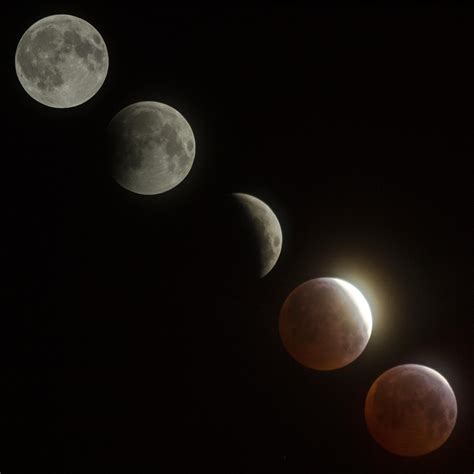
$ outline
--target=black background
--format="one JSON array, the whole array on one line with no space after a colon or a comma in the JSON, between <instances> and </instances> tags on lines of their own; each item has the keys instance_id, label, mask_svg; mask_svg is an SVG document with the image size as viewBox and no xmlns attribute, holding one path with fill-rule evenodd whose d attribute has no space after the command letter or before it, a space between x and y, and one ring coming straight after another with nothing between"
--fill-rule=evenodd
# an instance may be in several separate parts
<instances>
[{"instance_id":1,"label":"black background","mask_svg":"<svg viewBox=\"0 0 474 474\"><path fill-rule=\"evenodd\" d=\"M52 2L16 2L5 7L2 31L3 111L2 144L2 265L6 283L0 331L0 469L2 473L167 472L274 473L470 473L473 469L473 395L471 218L474 88L474 10L419 6L405 9L358 6L327 9L278 5L250 8L133 3L126 6ZM277 331L278 311L289 292L304 280L322 276L343 277L360 288L373 308L373 335L362 355L350 365L333 372L313 372L298 365L283 350ZM14 51L23 32L36 20L54 13L74 14L92 23L105 38L111 59L106 83L95 97L75 109L50 109L31 99L19 84L14 67ZM109 120L124 106L143 99L164 102L178 109L192 125L198 145L194 166L185 181L164 195L133 196L113 182L107 171L104 133ZM363 417L364 398L372 382L386 369L402 363L426 364L443 374L450 382L458 401L458 421L449 441L438 450L420 458L400 458L381 449L369 435ZM220 231L219 201L228 192L248 192L267 202L279 217L285 238L279 264L262 281L229 286L226 262L219 258L230 239Z\"/></svg>"}]
</instances>

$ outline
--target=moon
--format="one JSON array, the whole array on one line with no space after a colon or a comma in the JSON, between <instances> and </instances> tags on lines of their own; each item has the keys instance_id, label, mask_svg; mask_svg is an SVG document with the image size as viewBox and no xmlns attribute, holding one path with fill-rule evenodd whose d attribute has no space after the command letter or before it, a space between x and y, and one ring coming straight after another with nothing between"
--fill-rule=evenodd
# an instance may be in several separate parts
<instances>
[{"instance_id":1,"label":"moon","mask_svg":"<svg viewBox=\"0 0 474 474\"><path fill-rule=\"evenodd\" d=\"M454 428L457 416L457 405L455 396L453 391L445 378L433 369L421 365L407 364L394 367L385 372L374 381L367 395L365 405L365 417L368 429L375 440L388 451L401 456L420 456L431 452L444 444Z\"/></svg>"},{"instance_id":2,"label":"moon","mask_svg":"<svg viewBox=\"0 0 474 474\"><path fill-rule=\"evenodd\" d=\"M97 30L85 20L69 15L53 15L41 19L28 28L21 38L17 47L15 58L16 73L22 86L31 97L44 105L55 108L67 108L77 106L87 101L95 95L101 87L107 75L109 62L107 49L104 40Z\"/></svg>"},{"instance_id":3,"label":"moon","mask_svg":"<svg viewBox=\"0 0 474 474\"><path fill-rule=\"evenodd\" d=\"M358 357L366 347L372 331L372 317L370 307L361 292L351 284L346 281L336 278L316 278L302 284L292 291L286 299L280 311L279 326L279 332L284 347L291 356L301 364L309 368L319 370L331 370L343 367L350 363Z\"/></svg>"},{"instance_id":4,"label":"moon","mask_svg":"<svg viewBox=\"0 0 474 474\"><path fill-rule=\"evenodd\" d=\"M230 253L231 253L231 266L239 268L243 276L253 278L251 277L263 278L272 270L277 262L281 252L283 239L281 227L277 217L270 207L261 200L251 195L242 193L233 193L228 198L227 204L230 204L228 217L231 221L232 229L228 230L234 240Z\"/></svg>"},{"instance_id":5,"label":"moon","mask_svg":"<svg viewBox=\"0 0 474 474\"><path fill-rule=\"evenodd\" d=\"M108 128L111 170L114 178L121 186L132 192L144 195L152 195L166 192L179 184L188 174L193 164L195 153L195 139L192 129L184 117L176 110L168 105L156 102L148 101L130 105L121 110L111 121Z\"/></svg>"}]
</instances>

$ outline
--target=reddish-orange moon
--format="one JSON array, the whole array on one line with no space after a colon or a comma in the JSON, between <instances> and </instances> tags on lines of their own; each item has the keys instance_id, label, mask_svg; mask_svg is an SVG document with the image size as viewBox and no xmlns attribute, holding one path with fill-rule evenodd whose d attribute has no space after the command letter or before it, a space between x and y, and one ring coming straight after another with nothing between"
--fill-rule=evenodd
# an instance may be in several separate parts
<instances>
[{"instance_id":1,"label":"reddish-orange moon","mask_svg":"<svg viewBox=\"0 0 474 474\"><path fill-rule=\"evenodd\" d=\"M457 405L454 393L445 378L431 368L414 364L407 364L395 367L385 372L375 380L366 397L365 410L365 416L368 429L375 440L388 451L401 456L417 456L426 454L440 447L449 437L455 425L457 414Z\"/></svg>"},{"instance_id":2,"label":"reddish-orange moon","mask_svg":"<svg viewBox=\"0 0 474 474\"><path fill-rule=\"evenodd\" d=\"M292 291L285 301L280 312L279 325L280 336L283 344L288 353L301 364L312 369L321 370L331 370L345 366L359 356L366 346L371 333L372 325L372 318L369 306L361 292L348 282L337 278L316 278L302 284Z\"/></svg>"}]
</instances>

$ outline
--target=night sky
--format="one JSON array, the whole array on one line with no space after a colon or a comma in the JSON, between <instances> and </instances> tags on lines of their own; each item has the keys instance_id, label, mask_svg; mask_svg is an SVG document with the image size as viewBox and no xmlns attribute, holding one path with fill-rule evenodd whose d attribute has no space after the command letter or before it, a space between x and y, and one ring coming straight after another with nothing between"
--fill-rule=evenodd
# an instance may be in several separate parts
<instances>
[{"instance_id":1,"label":"night sky","mask_svg":"<svg viewBox=\"0 0 474 474\"><path fill-rule=\"evenodd\" d=\"M415 6L409 9L356 7L324 8L277 6L254 8L170 6L170 2L115 4L113 8L79 2L16 2L5 6L1 34L3 91L2 164L2 267L5 278L0 331L0 469L2 473L173 472L266 473L462 474L474 470L472 259L472 157L474 149L474 10ZM305 280L326 276L344 278L362 290L372 308L374 327L368 346L359 358L342 369L323 373L302 367L285 352L278 334L278 313L288 293ZM14 52L22 33L39 18L63 12L85 19L97 28L107 44L110 58L108 77L98 94L78 108L50 109L28 97L15 75ZM371 438L363 417L364 398L373 381L385 370L403 363L424 364L444 374L456 394L459 415L452 435L440 449L420 458L404 458L388 453ZM196 158L190 174L179 186L159 196L141 196L126 191L113 181L107 169L106 126L125 105L144 100L163 102L179 110L192 126L196 139ZM245 192L263 199L281 220L284 246L278 263L265 279L239 283L229 278L230 269L223 256L235 242L224 230L221 202L229 192Z\"/></svg>"}]
</instances>

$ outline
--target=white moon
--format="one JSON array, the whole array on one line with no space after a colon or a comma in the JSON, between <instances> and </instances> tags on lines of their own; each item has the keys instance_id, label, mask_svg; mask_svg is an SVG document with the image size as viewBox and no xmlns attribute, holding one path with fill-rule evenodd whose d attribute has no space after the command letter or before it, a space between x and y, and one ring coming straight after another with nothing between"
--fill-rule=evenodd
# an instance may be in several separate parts
<instances>
[{"instance_id":1,"label":"white moon","mask_svg":"<svg viewBox=\"0 0 474 474\"><path fill-rule=\"evenodd\" d=\"M195 153L195 140L191 127L182 115L176 110L168 105L156 102L149 101L136 103L128 106L121 110L111 121L108 128L108 137L110 150L111 170L114 179L124 188L135 193L146 195L152 195L165 192L177 186L188 174L193 164Z\"/></svg>"},{"instance_id":2,"label":"white moon","mask_svg":"<svg viewBox=\"0 0 474 474\"><path fill-rule=\"evenodd\" d=\"M85 102L95 95L102 85L106 77L109 63L107 50L104 40L95 28L87 22L79 18L68 15L53 15L42 19L32 25L24 34L20 40L16 51L15 62L16 70L19 81L28 94L37 101L47 106L55 108L67 108L76 106Z\"/></svg>"}]
</instances>

